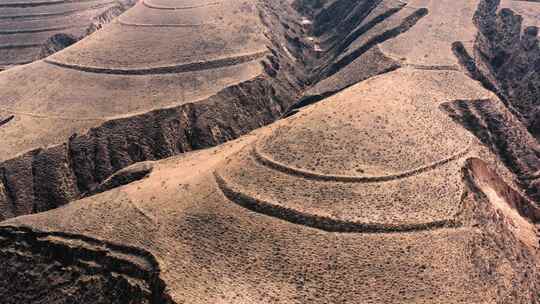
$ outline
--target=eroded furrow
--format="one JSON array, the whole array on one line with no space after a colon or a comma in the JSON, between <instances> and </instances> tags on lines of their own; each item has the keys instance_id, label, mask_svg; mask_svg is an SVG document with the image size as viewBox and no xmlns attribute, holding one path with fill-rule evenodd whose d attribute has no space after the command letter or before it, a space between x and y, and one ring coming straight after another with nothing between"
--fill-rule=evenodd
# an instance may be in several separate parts
<instances>
[{"instance_id":1,"label":"eroded furrow","mask_svg":"<svg viewBox=\"0 0 540 304\"><path fill-rule=\"evenodd\" d=\"M86 193L91 192L114 173L136 162L161 159L184 152L214 146L237 137L263 125L270 123L279 117L290 102L284 92L280 92L273 88L270 79L262 77L226 89L218 94L200 102L109 121L85 134L72 136L66 143L44 149L34 150L2 163L0 167L5 172L4 187L12 190L11 199L0 197L0 203L11 206L11 214L20 215L53 209L80 197ZM241 109L240 113L232 109Z\"/></svg>"},{"instance_id":2,"label":"eroded furrow","mask_svg":"<svg viewBox=\"0 0 540 304\"><path fill-rule=\"evenodd\" d=\"M32 303L40 298L48 303L69 303L70 301L100 303L146 303L150 304L173 303L165 291L165 285L160 276L160 268L154 257L148 252L138 248L110 243L84 236L59 232L46 232L36 231L28 228L3 226L0 230L0 255L5 263L0 268L5 275L0 281L0 295L5 303ZM31 266L36 271L30 272L20 270ZM35 292L41 288L47 290L46 294ZM29 279L33 284L25 284Z\"/></svg>"}]
</instances>

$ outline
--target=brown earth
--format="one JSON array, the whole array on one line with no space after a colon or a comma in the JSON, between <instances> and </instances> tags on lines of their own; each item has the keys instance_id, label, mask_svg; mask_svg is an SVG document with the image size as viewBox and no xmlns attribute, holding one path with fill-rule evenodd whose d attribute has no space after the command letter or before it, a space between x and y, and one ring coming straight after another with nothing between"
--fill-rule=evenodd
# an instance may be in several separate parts
<instances>
[{"instance_id":1,"label":"brown earth","mask_svg":"<svg viewBox=\"0 0 540 304\"><path fill-rule=\"evenodd\" d=\"M284 3L233 1L223 11L223 4L175 10L149 8L141 2L113 23L73 46L42 61L0 74L0 81L6 88L1 94L5 107L0 110L0 115L14 115L14 120L0 129L4 141L0 149L0 159L6 188L10 190L11 213L2 215L8 217L40 211L65 204L90 192L113 173L138 161L154 160L197 149L213 146L241 135L271 122L301 105L305 96L314 96L309 90L324 79L325 83L317 88L316 95L325 96L364 79L400 67L396 62L387 58L378 48L378 44L407 30L425 14L414 11L404 21L379 18L403 9L404 4L393 1L352 3L354 23L347 23L347 28L357 29L352 36L321 27L334 47L325 52L317 52L309 35L314 29L298 23L302 16ZM182 21L186 15L188 19L206 18L216 24L201 27L170 23L176 18ZM359 52L347 55L347 66L340 57L352 43L359 43ZM354 66L363 66L354 75L340 74L342 70ZM22 79L33 85L23 90L17 85ZM281 6L289 9L288 14L276 15ZM170 41L165 48L158 41ZM192 52L202 48L206 53ZM45 208L40 201L48 201Z\"/></svg>"},{"instance_id":2,"label":"brown earth","mask_svg":"<svg viewBox=\"0 0 540 304\"><path fill-rule=\"evenodd\" d=\"M345 1L198 1L146 0L87 38L45 60L0 73L0 83L7 84L0 114L0 135L5 144L0 150L0 213L6 220L0 223L0 254L7 262L0 265L0 297L6 303L502 303L540 304L539 207L540 169L535 100L539 98L536 64L537 32L532 26L540 3L486 0L474 1L385 0ZM57 83L43 84L46 77L58 79ZM180 78L195 83L188 87ZM524 6L529 14L521 19ZM22 87L20 81L34 84Z\"/></svg>"},{"instance_id":3,"label":"brown earth","mask_svg":"<svg viewBox=\"0 0 540 304\"><path fill-rule=\"evenodd\" d=\"M29 63L48 56L70 45L106 24L135 4L135 0L49 0L43 1L21 0L8 0L0 3L0 71L19 65Z\"/></svg>"}]
</instances>

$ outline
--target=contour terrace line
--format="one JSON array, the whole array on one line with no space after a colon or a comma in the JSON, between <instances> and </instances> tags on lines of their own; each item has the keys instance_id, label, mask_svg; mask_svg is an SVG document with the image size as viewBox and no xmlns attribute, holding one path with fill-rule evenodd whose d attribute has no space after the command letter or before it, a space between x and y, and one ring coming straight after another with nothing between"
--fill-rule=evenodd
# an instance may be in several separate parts
<instances>
[{"instance_id":1,"label":"contour terrace line","mask_svg":"<svg viewBox=\"0 0 540 304\"><path fill-rule=\"evenodd\" d=\"M202 8L210 6L214 6L222 4L222 2L214 2L197 5L185 6L172 7L154 4L147 0L142 0L142 4L148 8L154 9L167 10L187 10L191 9Z\"/></svg>"},{"instance_id":2,"label":"contour terrace line","mask_svg":"<svg viewBox=\"0 0 540 304\"><path fill-rule=\"evenodd\" d=\"M63 4L77 3L82 4L88 2L95 2L95 0L80 0L76 1L70 0L49 0L47 1L28 1L26 2L22 1L18 2L14 2L0 3L0 7L13 8L24 8L42 6L56 5Z\"/></svg>"},{"instance_id":3,"label":"contour terrace line","mask_svg":"<svg viewBox=\"0 0 540 304\"><path fill-rule=\"evenodd\" d=\"M329 232L340 233L397 233L426 231L438 229L459 228L463 225L455 218L462 213L463 204L461 204L460 209L450 218L420 223L386 224L382 223L345 220L330 216L310 213L271 202L259 199L244 193L241 190L237 189L217 172L214 172L215 179L218 186L228 200L242 207L255 212L297 224Z\"/></svg>"},{"instance_id":4,"label":"contour terrace line","mask_svg":"<svg viewBox=\"0 0 540 304\"><path fill-rule=\"evenodd\" d=\"M214 23L210 23L190 24L158 24L140 23L125 21L122 17L118 17L116 21L115 22L123 26L140 27L154 27L158 28L161 27L165 28L170 27L186 28L195 27L201 27L214 25Z\"/></svg>"},{"instance_id":5,"label":"contour terrace line","mask_svg":"<svg viewBox=\"0 0 540 304\"><path fill-rule=\"evenodd\" d=\"M337 175L329 175L303 169L295 168L273 159L268 155L261 151L259 141L253 146L252 151L254 158L257 162L265 166L286 174L313 180L336 182L357 183L375 183L391 181L406 178L436 169L439 167L462 158L470 152L473 144L473 139L469 137L469 141L466 147L450 156L429 164L402 172L393 174L378 176L359 176Z\"/></svg>"},{"instance_id":6,"label":"contour terrace line","mask_svg":"<svg viewBox=\"0 0 540 304\"><path fill-rule=\"evenodd\" d=\"M57 31L69 29L74 28L80 28L85 26L76 25L72 25L74 26L61 26L45 28L26 29L8 30L1 30L0 28L0 35L22 34L29 33L36 33L52 31Z\"/></svg>"},{"instance_id":7,"label":"contour terrace line","mask_svg":"<svg viewBox=\"0 0 540 304\"><path fill-rule=\"evenodd\" d=\"M181 73L205 70L209 70L223 67L232 66L256 60L264 57L269 53L267 49L263 51L261 51L234 56L218 58L213 60L184 63L166 66L133 68L110 68L91 66L85 66L65 63L51 59L45 59L44 62L60 67L85 72L102 74L125 75L143 75L160 74Z\"/></svg>"},{"instance_id":8,"label":"contour terrace line","mask_svg":"<svg viewBox=\"0 0 540 304\"><path fill-rule=\"evenodd\" d=\"M14 15L0 16L0 20L28 19L47 17L64 16L69 15L73 15L77 14L81 12L93 10L101 8L108 6L117 2L118 1L107 1L109 2L100 3L89 7L78 9L72 9L60 12L43 13L24 15Z\"/></svg>"}]
</instances>

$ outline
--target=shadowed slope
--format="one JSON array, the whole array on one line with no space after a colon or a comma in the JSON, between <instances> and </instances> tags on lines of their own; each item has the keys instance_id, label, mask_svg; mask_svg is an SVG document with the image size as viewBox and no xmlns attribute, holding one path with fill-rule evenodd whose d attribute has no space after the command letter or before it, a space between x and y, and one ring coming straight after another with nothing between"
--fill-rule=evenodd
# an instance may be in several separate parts
<instances>
[{"instance_id":1,"label":"shadowed slope","mask_svg":"<svg viewBox=\"0 0 540 304\"><path fill-rule=\"evenodd\" d=\"M540 181L538 181L538 172L540 168L540 147L538 146L539 132L537 127L539 114L537 102L540 97L539 65L540 53L538 38L538 29L534 26L539 19L530 17L540 8L538 3L526 3L515 1L491 1L483 0L475 14L475 25L479 29L474 46L474 53L468 53L458 41L453 46L456 55L470 76L495 93L503 104L495 100L478 102L473 104L457 103L447 105L450 114L473 132L501 158L516 176L516 180L531 198L538 203L540 199ZM525 13L522 7L529 7L528 15L519 15L512 9L516 9L520 14Z\"/></svg>"},{"instance_id":2,"label":"shadowed slope","mask_svg":"<svg viewBox=\"0 0 540 304\"><path fill-rule=\"evenodd\" d=\"M538 30L536 26L529 26L530 18L525 18L525 25L523 17L507 7L500 7L500 1L490 1L484 0L475 14L475 22L478 32L474 47L474 52L472 56L461 49L458 42L454 46L456 53L468 70L472 77L480 81L498 95L512 113L517 116L536 137L538 132L536 128L538 112L536 101L540 93L538 75L539 75L538 64L540 56L540 50L538 40ZM504 2L503 5L512 7L516 5L512 2ZM540 9L539 4L530 4Z\"/></svg>"},{"instance_id":3,"label":"shadowed slope","mask_svg":"<svg viewBox=\"0 0 540 304\"><path fill-rule=\"evenodd\" d=\"M164 283L159 277L160 270L157 262L151 254L137 248L108 243L80 235L34 231L26 228L4 227L0 233L0 244L4 247L11 247L11 250L2 251L0 255L5 265L10 264L2 269L6 275L2 280L3 303L30 303L37 300L49 303L66 303L66 301L80 301L96 303L136 303L161 304L173 303L164 290ZM40 271L33 273L25 273L25 277L19 275L28 266ZM45 296L36 296L35 290L48 289ZM30 256L35 257L30 265L22 262ZM90 283L94 287L89 289L84 286ZM15 277L15 281L6 279Z\"/></svg>"}]
</instances>

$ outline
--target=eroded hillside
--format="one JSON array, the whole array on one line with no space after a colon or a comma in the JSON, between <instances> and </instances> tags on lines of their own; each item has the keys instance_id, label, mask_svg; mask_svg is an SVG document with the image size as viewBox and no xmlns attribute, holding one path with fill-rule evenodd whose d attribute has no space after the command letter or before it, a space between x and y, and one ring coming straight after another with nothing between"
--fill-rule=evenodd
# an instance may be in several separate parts
<instances>
[{"instance_id":1,"label":"eroded hillside","mask_svg":"<svg viewBox=\"0 0 540 304\"><path fill-rule=\"evenodd\" d=\"M538 92L536 60L538 46L535 11L540 12L539 3L519 1L392 0L246 1L203 2L168 0L145 0L93 35L43 61L0 73L0 84L7 84L5 108L0 113L0 135L5 144L0 150L0 207L5 220L0 225L0 256L10 262L0 265L0 297L7 303L513 303L540 304L538 165L538 135L535 128ZM59 79L56 84L42 84L44 76ZM21 79L34 84L37 88L16 86Z\"/></svg>"},{"instance_id":2,"label":"eroded hillside","mask_svg":"<svg viewBox=\"0 0 540 304\"><path fill-rule=\"evenodd\" d=\"M0 74L0 82L7 88L1 93L4 106L0 111L2 117L15 116L0 129L4 143L0 148L0 156L4 187L7 194L0 200L7 209L0 213L6 218L54 208L91 192L112 174L136 162L160 159L195 149L209 147L237 137L274 120L302 105L332 94L361 80L398 68L400 63L383 54L379 45L408 31L428 13L426 8L407 8L404 3L393 1L336 2L325 8L302 7L308 11L300 13L285 2L261 2L231 1L228 5L212 3L173 9L149 6L142 2L120 17L113 23L72 47L34 64ZM338 32L326 16L330 13L346 14L351 21L337 23L344 28ZM15 85L22 80L35 86L23 89ZM169 41L166 47L161 46L160 41Z\"/></svg>"}]
</instances>

